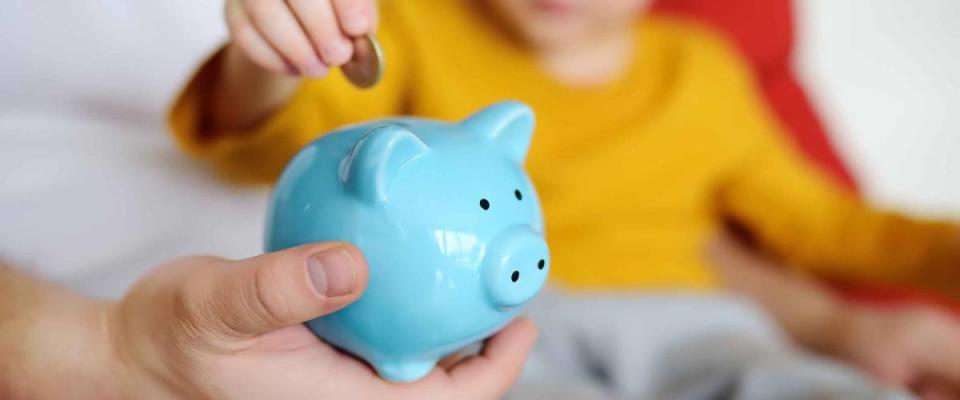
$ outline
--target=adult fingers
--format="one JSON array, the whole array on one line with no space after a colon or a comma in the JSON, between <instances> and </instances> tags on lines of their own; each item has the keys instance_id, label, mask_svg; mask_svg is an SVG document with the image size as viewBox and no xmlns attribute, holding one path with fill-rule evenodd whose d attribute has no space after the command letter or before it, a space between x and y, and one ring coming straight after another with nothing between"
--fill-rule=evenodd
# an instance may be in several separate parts
<instances>
[{"instance_id":1,"label":"adult fingers","mask_svg":"<svg viewBox=\"0 0 960 400\"><path fill-rule=\"evenodd\" d=\"M507 391L519 375L528 354L536 341L537 329L531 321L519 317L496 335L489 339L479 355L466 358L450 370L449 375L452 381L455 391L466 393L475 393L480 398L499 398Z\"/></svg>"},{"instance_id":2,"label":"adult fingers","mask_svg":"<svg viewBox=\"0 0 960 400\"><path fill-rule=\"evenodd\" d=\"M240 261L223 261L219 266L187 276L181 300L193 324L202 331L215 333L222 336L249 337L294 325L331 313L355 301L366 287L367 271L363 256L354 246L333 242L305 245Z\"/></svg>"}]
</instances>

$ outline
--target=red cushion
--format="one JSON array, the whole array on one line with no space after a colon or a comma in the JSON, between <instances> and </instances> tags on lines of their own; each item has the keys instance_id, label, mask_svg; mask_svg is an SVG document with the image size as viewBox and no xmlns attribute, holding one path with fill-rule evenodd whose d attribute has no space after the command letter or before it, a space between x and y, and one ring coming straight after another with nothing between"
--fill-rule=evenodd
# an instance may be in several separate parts
<instances>
[{"instance_id":1,"label":"red cushion","mask_svg":"<svg viewBox=\"0 0 960 400\"><path fill-rule=\"evenodd\" d=\"M793 10L791 0L656 0L652 12L675 15L698 20L726 34L748 60L756 74L759 83L772 109L784 125L793 142L810 158L836 178L839 183L853 191L857 190L856 183L836 151L826 131L792 70L792 56L794 43ZM921 303L949 309L960 315L960 303L941 296L910 289L877 286L854 283L835 282L830 284L852 300L878 305L896 305L906 303Z\"/></svg>"}]
</instances>

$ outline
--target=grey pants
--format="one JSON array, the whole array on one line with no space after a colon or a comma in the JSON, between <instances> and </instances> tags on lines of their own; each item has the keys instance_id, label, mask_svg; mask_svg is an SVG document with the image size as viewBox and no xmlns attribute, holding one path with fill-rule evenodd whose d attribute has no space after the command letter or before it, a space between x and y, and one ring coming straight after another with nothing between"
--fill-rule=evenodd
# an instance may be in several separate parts
<instances>
[{"instance_id":1,"label":"grey pants","mask_svg":"<svg viewBox=\"0 0 960 400\"><path fill-rule=\"evenodd\" d=\"M750 302L728 295L661 293L584 295L550 291L541 295L527 310L527 315L540 327L540 339L509 399L654 399L675 400L724 399L748 400L835 399L908 399L908 395L882 388L849 367L804 353L793 347L775 324Z\"/></svg>"}]
</instances>

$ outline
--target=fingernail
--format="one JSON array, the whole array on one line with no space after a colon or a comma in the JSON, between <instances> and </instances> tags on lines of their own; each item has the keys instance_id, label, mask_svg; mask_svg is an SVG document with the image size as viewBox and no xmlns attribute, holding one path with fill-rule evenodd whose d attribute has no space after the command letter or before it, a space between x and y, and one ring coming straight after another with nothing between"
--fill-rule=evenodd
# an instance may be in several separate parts
<instances>
[{"instance_id":1,"label":"fingernail","mask_svg":"<svg viewBox=\"0 0 960 400\"><path fill-rule=\"evenodd\" d=\"M350 43L342 40L337 40L326 44L322 51L325 60L333 64L340 64L349 61L351 50Z\"/></svg>"},{"instance_id":2,"label":"fingernail","mask_svg":"<svg viewBox=\"0 0 960 400\"><path fill-rule=\"evenodd\" d=\"M319 61L317 61L310 65L302 72L304 76L317 78L322 77L329 71L326 65Z\"/></svg>"},{"instance_id":3,"label":"fingernail","mask_svg":"<svg viewBox=\"0 0 960 400\"><path fill-rule=\"evenodd\" d=\"M334 247L312 255L308 260L308 273L318 293L326 297L335 297L350 294L355 290L355 277L356 263L348 251L342 247Z\"/></svg>"}]
</instances>

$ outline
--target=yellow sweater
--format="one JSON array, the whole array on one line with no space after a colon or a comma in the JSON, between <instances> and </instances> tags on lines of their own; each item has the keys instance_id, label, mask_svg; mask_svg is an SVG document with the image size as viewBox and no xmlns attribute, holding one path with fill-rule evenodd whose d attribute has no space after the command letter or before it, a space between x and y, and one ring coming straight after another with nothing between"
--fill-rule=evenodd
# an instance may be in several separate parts
<instances>
[{"instance_id":1,"label":"yellow sweater","mask_svg":"<svg viewBox=\"0 0 960 400\"><path fill-rule=\"evenodd\" d=\"M701 249L724 217L732 217L752 231L765 249L812 272L839 277L945 287L949 226L873 211L833 184L831 180L793 151L762 102L748 72L733 49L712 33L677 21L648 19L638 22L634 64L612 84L589 89L570 88L551 80L525 51L463 1L403 0L382 3L380 33L387 59L386 75L380 85L369 91L354 90L338 72L322 80L305 81L287 105L251 132L203 132L204 93L217 72L216 56L201 69L175 103L170 118L175 137L186 151L210 161L219 171L234 180L270 182L277 177L287 160L308 141L339 125L397 114L411 114L455 121L494 101L507 98L521 100L535 109L538 123L527 167L542 199L553 262L552 279L557 283L580 288L624 289L642 287L709 287L717 283Z\"/></svg>"}]
</instances>

